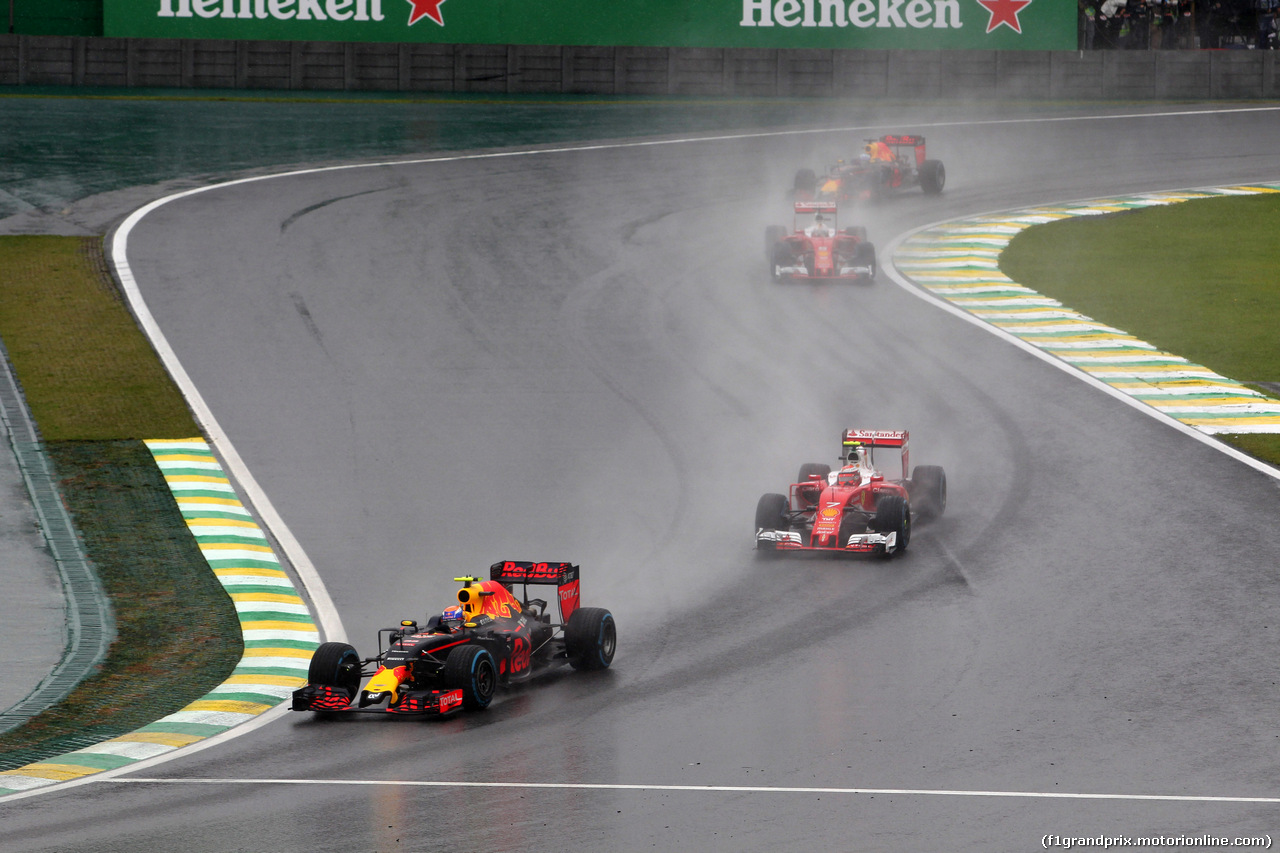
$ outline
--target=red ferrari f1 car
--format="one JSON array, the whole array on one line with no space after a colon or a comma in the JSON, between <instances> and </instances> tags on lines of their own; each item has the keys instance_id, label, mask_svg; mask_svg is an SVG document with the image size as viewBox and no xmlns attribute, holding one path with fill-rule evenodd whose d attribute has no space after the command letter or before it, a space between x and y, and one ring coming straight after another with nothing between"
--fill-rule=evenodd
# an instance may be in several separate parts
<instances>
[{"instance_id":1,"label":"red ferrari f1 car","mask_svg":"<svg viewBox=\"0 0 1280 853\"><path fill-rule=\"evenodd\" d=\"M413 619L378 632L379 651L376 657L361 659L355 649L346 643L326 642L317 647L309 667L308 684L293 692L291 710L330 714L368 713L414 716L438 716L488 707L498 687L524 681L533 675L563 664L587 671L610 667L616 647L616 625L608 609L579 607L579 566L567 563L505 561L492 564L490 581L468 576L454 579L464 584L457 592L457 604L430 618L421 628ZM552 622L546 600L528 597L529 585L556 585L560 622Z\"/></svg>"},{"instance_id":2,"label":"red ferrari f1 car","mask_svg":"<svg viewBox=\"0 0 1280 853\"><path fill-rule=\"evenodd\" d=\"M941 466L918 466L907 479L909 434L905 431L848 429L843 432L839 471L832 471L828 464L810 463L801 466L796 482L791 485L788 494L765 494L759 500L756 512L756 548L762 552L811 551L877 554L888 557L906 551L911 537L914 503L921 518L940 517L946 506L946 477ZM899 448L901 453L902 479L887 479L876 466L873 455L877 448Z\"/></svg>"},{"instance_id":3,"label":"red ferrari f1 car","mask_svg":"<svg viewBox=\"0 0 1280 853\"><path fill-rule=\"evenodd\" d=\"M855 226L839 230L837 218L837 203L829 201L795 201L793 228L790 234L784 226L769 226L766 230L766 250L773 280L874 280L877 270L875 246L868 241L865 227Z\"/></svg>"},{"instance_id":4,"label":"red ferrari f1 car","mask_svg":"<svg viewBox=\"0 0 1280 853\"><path fill-rule=\"evenodd\" d=\"M919 186L925 194L934 195L941 193L945 184L946 174L942 161L927 159L925 137L911 134L889 134L876 139L865 140L864 151L853 161L839 161L829 169L825 176L819 177L812 169L801 169L796 173L794 185L796 199L803 200L833 199L839 202L875 200L909 187Z\"/></svg>"}]
</instances>

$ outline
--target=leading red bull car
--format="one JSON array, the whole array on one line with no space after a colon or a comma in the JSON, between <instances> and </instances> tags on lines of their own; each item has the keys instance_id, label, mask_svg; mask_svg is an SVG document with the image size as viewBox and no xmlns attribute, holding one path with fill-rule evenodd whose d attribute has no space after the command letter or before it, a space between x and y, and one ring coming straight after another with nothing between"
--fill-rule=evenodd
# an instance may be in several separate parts
<instances>
[{"instance_id":1,"label":"leading red bull car","mask_svg":"<svg viewBox=\"0 0 1280 853\"><path fill-rule=\"evenodd\" d=\"M362 659L353 646L338 642L321 643L311 659L307 684L293 693L291 709L329 715L362 713L407 716L444 716L463 710L481 710L489 705L498 687L525 681L536 674L565 664L581 670L600 670L611 666L616 647L616 625L608 609L579 607L579 567L571 563L504 561L492 564L489 579L458 577L457 602L419 626L415 620L403 620L399 627L380 629L378 655ZM560 620L553 623L546 599L528 597L530 585L555 586Z\"/></svg>"},{"instance_id":2,"label":"leading red bull car","mask_svg":"<svg viewBox=\"0 0 1280 853\"><path fill-rule=\"evenodd\" d=\"M919 186L926 195L936 195L942 192L946 179L946 171L942 161L927 158L925 137L917 134L887 134L878 138L865 140L864 151L851 161L838 161L821 178L812 169L801 169L796 173L794 185L795 198L803 200L830 198L840 202L852 202L876 200L910 187Z\"/></svg>"},{"instance_id":3,"label":"leading red bull car","mask_svg":"<svg viewBox=\"0 0 1280 853\"><path fill-rule=\"evenodd\" d=\"M940 517L946 506L946 473L938 466L917 466L908 480L909 433L905 431L850 429L843 431L839 470L833 471L828 464L805 463L787 494L765 494L759 500L756 512L756 548L762 552L806 551L875 554L890 557L903 553L910 543L914 509L923 518ZM902 478L888 479L876 465L874 456L877 449L900 450Z\"/></svg>"}]
</instances>

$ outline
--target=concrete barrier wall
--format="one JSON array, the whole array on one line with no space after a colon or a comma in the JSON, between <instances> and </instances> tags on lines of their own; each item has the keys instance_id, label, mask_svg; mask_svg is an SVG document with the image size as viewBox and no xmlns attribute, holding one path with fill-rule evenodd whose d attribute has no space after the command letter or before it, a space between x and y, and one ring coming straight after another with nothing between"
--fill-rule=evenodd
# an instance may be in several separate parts
<instances>
[{"instance_id":1,"label":"concrete barrier wall","mask_svg":"<svg viewBox=\"0 0 1280 853\"><path fill-rule=\"evenodd\" d=\"M1003 97L1031 99L1233 99L1278 97L1276 57L1273 51L1093 51L1089 52L875 51L521 46L181 40L0 35L0 85L502 93L556 93L754 97L879 97L890 98Z\"/></svg>"}]
</instances>

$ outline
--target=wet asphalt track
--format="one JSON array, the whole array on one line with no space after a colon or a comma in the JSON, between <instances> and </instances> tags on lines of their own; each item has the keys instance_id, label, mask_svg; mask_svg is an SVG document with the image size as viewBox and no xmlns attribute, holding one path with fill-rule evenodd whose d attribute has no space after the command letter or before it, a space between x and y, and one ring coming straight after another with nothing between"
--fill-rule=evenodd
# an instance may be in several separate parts
<instances>
[{"instance_id":1,"label":"wet asphalt track","mask_svg":"<svg viewBox=\"0 0 1280 853\"><path fill-rule=\"evenodd\" d=\"M224 745L133 774L164 783L105 781L0 805L0 844L6 851L247 850L1029 850L1055 835L1252 834L1280 831L1280 804L949 796L925 791L1268 797L1279 796L1276 641L1280 633L1280 487L1268 479L881 280L873 286L776 286L764 274L763 226L785 220L790 173L863 134L786 136L359 169L244 184L163 206L134 232L129 257L153 312L213 411L324 577L354 644L369 655L376 628L443 608L459 575L501 558L571 559L582 564L584 604L611 607L621 628L615 669L594 678L568 673L504 696L486 713L435 724L364 719L328 725L293 714ZM879 245L916 226L957 215L1068 198L1280 177L1277 112L928 128L928 115L887 129L921 129L949 168L949 190L938 200L910 194L864 212ZM783 488L803 461L831 461L845 426L910 429L914 462L945 465L952 490L946 518L917 530L909 555L896 561L758 560L750 545L757 496ZM552 789L253 784L280 779L909 789L917 793Z\"/></svg>"}]
</instances>

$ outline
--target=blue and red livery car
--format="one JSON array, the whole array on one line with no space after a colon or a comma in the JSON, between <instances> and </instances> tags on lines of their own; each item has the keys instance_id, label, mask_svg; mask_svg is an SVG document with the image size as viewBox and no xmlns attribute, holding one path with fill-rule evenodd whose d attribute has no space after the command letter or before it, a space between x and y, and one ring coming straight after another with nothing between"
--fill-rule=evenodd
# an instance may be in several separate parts
<instances>
[{"instance_id":1,"label":"blue and red livery car","mask_svg":"<svg viewBox=\"0 0 1280 853\"><path fill-rule=\"evenodd\" d=\"M321 643L311 659L307 684L293 692L291 710L316 712L323 716L361 713L409 716L440 716L488 707L498 687L525 681L537 673L566 664L582 671L609 668L616 650L616 625L608 609L579 607L579 566L566 562L499 561L490 567L490 580L461 576L455 604L432 616L420 627L414 619L378 631L379 652L375 657L362 659L353 646L339 642ZM555 586L559 621L554 621L546 599L528 597L528 587Z\"/></svg>"}]
</instances>

